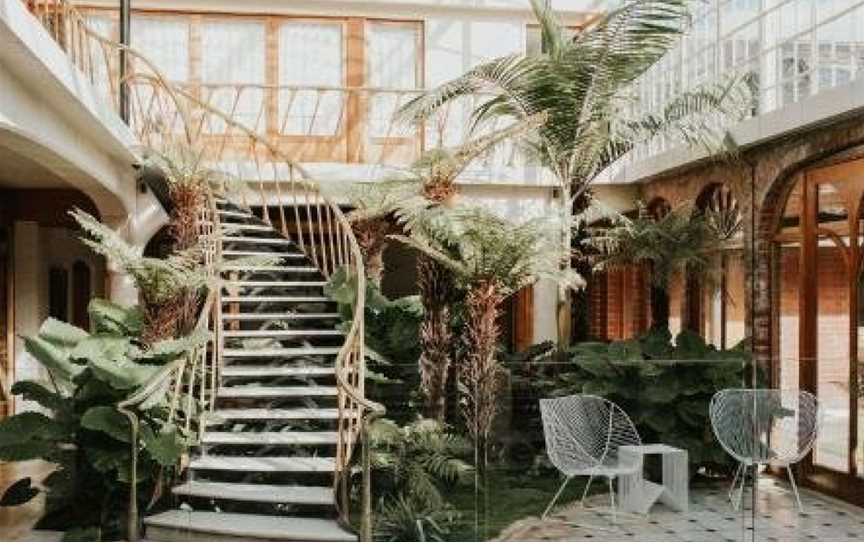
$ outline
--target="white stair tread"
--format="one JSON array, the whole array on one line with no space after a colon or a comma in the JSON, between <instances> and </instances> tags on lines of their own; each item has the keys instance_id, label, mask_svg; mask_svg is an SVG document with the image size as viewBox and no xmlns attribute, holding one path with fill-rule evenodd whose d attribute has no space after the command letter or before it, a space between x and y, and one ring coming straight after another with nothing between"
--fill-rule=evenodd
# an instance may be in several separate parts
<instances>
[{"instance_id":1,"label":"white stair tread","mask_svg":"<svg viewBox=\"0 0 864 542\"><path fill-rule=\"evenodd\" d=\"M248 338L273 337L302 337L306 336L311 337L339 336L344 335L344 332L334 329L266 329L264 330L227 330L223 332L223 336L227 338L247 337Z\"/></svg>"},{"instance_id":2,"label":"white stair tread","mask_svg":"<svg viewBox=\"0 0 864 542\"><path fill-rule=\"evenodd\" d=\"M250 457L220 456L211 455L192 459L190 468L200 470L221 470L251 472L317 472L326 473L335 471L335 459L324 457Z\"/></svg>"},{"instance_id":3,"label":"white stair tread","mask_svg":"<svg viewBox=\"0 0 864 542\"><path fill-rule=\"evenodd\" d=\"M282 313L231 313L223 312L222 316L223 320L278 320L311 319L331 319L340 318L339 313L292 313L288 312Z\"/></svg>"},{"instance_id":4,"label":"white stair tread","mask_svg":"<svg viewBox=\"0 0 864 542\"><path fill-rule=\"evenodd\" d=\"M210 421L212 423L220 423L224 420L239 420L243 421L254 420L336 420L339 416L339 411L335 408L324 408L320 409L312 408L280 409L270 409L252 408L250 409L220 409L215 411Z\"/></svg>"},{"instance_id":5,"label":"white stair tread","mask_svg":"<svg viewBox=\"0 0 864 542\"><path fill-rule=\"evenodd\" d=\"M226 265L222 267L222 271L237 272L245 272L249 273L262 272L274 272L297 273L311 273L318 272L318 269L314 267L280 266L253 266L231 265Z\"/></svg>"},{"instance_id":6,"label":"white stair tread","mask_svg":"<svg viewBox=\"0 0 864 542\"><path fill-rule=\"evenodd\" d=\"M248 244L284 245L293 245L294 243L288 239L280 238L262 238L226 235L222 237L223 242L241 243Z\"/></svg>"},{"instance_id":7,"label":"white stair tread","mask_svg":"<svg viewBox=\"0 0 864 542\"><path fill-rule=\"evenodd\" d=\"M232 386L228 387L220 387L216 396L223 398L261 398L318 397L337 396L337 388L326 386L265 386L258 387L246 386Z\"/></svg>"},{"instance_id":8,"label":"white stair tread","mask_svg":"<svg viewBox=\"0 0 864 542\"><path fill-rule=\"evenodd\" d=\"M238 218L251 218L256 219L258 218L249 213L229 210L220 209L218 212L219 215Z\"/></svg>"},{"instance_id":9,"label":"white stair tread","mask_svg":"<svg viewBox=\"0 0 864 542\"><path fill-rule=\"evenodd\" d=\"M244 257L268 257L291 258L305 258L306 256L301 252L274 252L260 251L238 250L225 250L221 252L223 256Z\"/></svg>"},{"instance_id":10,"label":"white stair tread","mask_svg":"<svg viewBox=\"0 0 864 542\"><path fill-rule=\"evenodd\" d=\"M335 367L302 367L254 366L234 365L225 367L221 371L222 377L278 377L329 376L335 374Z\"/></svg>"},{"instance_id":11,"label":"white stair tread","mask_svg":"<svg viewBox=\"0 0 864 542\"><path fill-rule=\"evenodd\" d=\"M229 223L221 223L223 230L236 231L276 231L275 228L268 225L258 224Z\"/></svg>"},{"instance_id":12,"label":"white stair tread","mask_svg":"<svg viewBox=\"0 0 864 542\"><path fill-rule=\"evenodd\" d=\"M243 431L241 432L205 432L202 438L202 444L221 445L313 445L335 445L338 440L337 432L323 431L295 431L273 432L259 432Z\"/></svg>"},{"instance_id":13,"label":"white stair tread","mask_svg":"<svg viewBox=\"0 0 864 542\"><path fill-rule=\"evenodd\" d=\"M264 287L322 287L328 285L327 281L312 280L306 281L299 280L291 281L280 281L276 280L270 281L246 280L229 280L224 283L226 287L243 287L247 288Z\"/></svg>"},{"instance_id":14,"label":"white stair tread","mask_svg":"<svg viewBox=\"0 0 864 542\"><path fill-rule=\"evenodd\" d=\"M214 512L172 510L144 519L147 526L193 531L246 538L311 542L357 542L357 536L344 530L335 520L329 520L312 518L223 513Z\"/></svg>"},{"instance_id":15,"label":"white stair tread","mask_svg":"<svg viewBox=\"0 0 864 542\"><path fill-rule=\"evenodd\" d=\"M283 503L317 505L330 505L334 503L334 496L332 487L300 486L292 486L194 481L182 484L173 488L173 494L210 498L218 498L231 500L274 503Z\"/></svg>"},{"instance_id":16,"label":"white stair tread","mask_svg":"<svg viewBox=\"0 0 864 542\"><path fill-rule=\"evenodd\" d=\"M341 347L302 347L298 348L264 348L260 349L248 348L229 348L223 349L223 358L260 358L264 357L271 358L275 358L318 355L335 355L339 353Z\"/></svg>"},{"instance_id":17,"label":"white stair tread","mask_svg":"<svg viewBox=\"0 0 864 542\"><path fill-rule=\"evenodd\" d=\"M330 298L323 296L257 296L243 295L241 296L223 296L222 301L226 303L271 302L301 303L305 302L314 303L320 303L331 302Z\"/></svg>"}]
</instances>

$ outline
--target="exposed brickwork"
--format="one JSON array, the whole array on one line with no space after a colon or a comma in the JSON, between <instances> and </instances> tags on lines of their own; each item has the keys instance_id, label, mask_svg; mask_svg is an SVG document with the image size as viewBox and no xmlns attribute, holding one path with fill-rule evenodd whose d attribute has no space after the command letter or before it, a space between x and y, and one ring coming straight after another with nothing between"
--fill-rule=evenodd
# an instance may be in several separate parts
<instances>
[{"instance_id":1,"label":"exposed brickwork","mask_svg":"<svg viewBox=\"0 0 864 542\"><path fill-rule=\"evenodd\" d=\"M726 161L712 161L681 169L642 183L640 197L644 202L662 198L675 207L684 203L692 203L709 186L716 183L727 183L738 202L743 221L744 246L741 256L742 266L730 283L731 290L741 301L732 315L736 319L744 318L746 334L753 338L754 353L767 368L772 359L784 358L788 364L797 354L797 315L789 311L797 308L797 266L793 254L784 252L781 261L775 262L775 236L787 197L802 169L840 154L858 153L857 147L864 144L864 113L810 131L792 135L744 150L734 159ZM671 314L673 328L682 325L682 316L686 311L683 285L673 283ZM609 323L616 322L617 312L609 306ZM779 291L779 275L783 275L784 292ZM788 342L780 344L780 329ZM831 313L843 310L839 306L830 308ZM776 271L782 265L783 273Z\"/></svg>"}]
</instances>

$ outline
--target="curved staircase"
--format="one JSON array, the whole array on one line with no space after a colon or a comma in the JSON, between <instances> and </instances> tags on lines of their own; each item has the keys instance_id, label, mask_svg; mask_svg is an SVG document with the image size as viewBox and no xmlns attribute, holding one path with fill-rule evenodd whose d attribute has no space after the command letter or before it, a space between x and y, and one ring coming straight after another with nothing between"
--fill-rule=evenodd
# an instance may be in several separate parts
<instances>
[{"instance_id":1,"label":"curved staircase","mask_svg":"<svg viewBox=\"0 0 864 542\"><path fill-rule=\"evenodd\" d=\"M172 489L179 508L144 519L147 540L167 542L253 540L257 541L346 542L358 540L358 536L340 523L336 497L337 455L340 413L335 361L346 339L334 304L323 294L324 276L299 247L272 226L245 209L222 200L218 204L223 279L216 321L222 355L212 413L205 417L198 446L188 466L188 480ZM264 261L265 265L250 264L251 259Z\"/></svg>"}]
</instances>

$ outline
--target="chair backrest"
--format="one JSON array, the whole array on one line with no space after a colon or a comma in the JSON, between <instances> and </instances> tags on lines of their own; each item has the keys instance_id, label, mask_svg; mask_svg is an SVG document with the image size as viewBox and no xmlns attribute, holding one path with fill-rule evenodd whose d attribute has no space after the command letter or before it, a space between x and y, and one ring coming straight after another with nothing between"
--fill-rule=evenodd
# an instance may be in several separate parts
<instances>
[{"instance_id":1,"label":"chair backrest","mask_svg":"<svg viewBox=\"0 0 864 542\"><path fill-rule=\"evenodd\" d=\"M641 445L641 439L634 425L627 414L615 404L601 397L590 395L573 395L559 398L539 400L548 457L554 466L565 472L586 470L617 461L618 449L621 445Z\"/></svg>"},{"instance_id":2,"label":"chair backrest","mask_svg":"<svg viewBox=\"0 0 864 542\"><path fill-rule=\"evenodd\" d=\"M805 391L768 389L728 389L717 392L712 399L710 406L710 418L715 435L723 448L737 460L749 464L775 463L781 466L798 462L813 448L818 429L820 413L818 401L814 395Z\"/></svg>"}]
</instances>

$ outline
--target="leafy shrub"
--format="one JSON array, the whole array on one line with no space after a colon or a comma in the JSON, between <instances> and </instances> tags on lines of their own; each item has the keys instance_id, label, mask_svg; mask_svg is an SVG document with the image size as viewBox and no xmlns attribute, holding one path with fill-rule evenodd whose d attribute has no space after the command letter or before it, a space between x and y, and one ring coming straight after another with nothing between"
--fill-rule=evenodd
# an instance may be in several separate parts
<instances>
[{"instance_id":1,"label":"leafy shrub","mask_svg":"<svg viewBox=\"0 0 864 542\"><path fill-rule=\"evenodd\" d=\"M140 340L143 325L141 311L96 299L89 305L92 333L53 319L46 320L36 336L24 338L27 352L44 367L50 378L49 384L32 381L17 382L11 390L22 399L36 403L52 415L28 411L0 421L0 461L19 461L40 459L57 464L57 468L43 483L46 493L46 513L37 527L69 531L66 536L80 540L114 539L122 537L129 489L131 462L129 421L115 406L148 381L161 367L183 355L207 336L162 341L148 348ZM157 485L160 472L172 472L188 442L187 435L179 428L167 422L167 387L142 405L140 434L141 440L138 468L141 496L147 498ZM1 501L8 505L21 505L40 493L25 478L9 488Z\"/></svg>"},{"instance_id":2,"label":"leafy shrub","mask_svg":"<svg viewBox=\"0 0 864 542\"><path fill-rule=\"evenodd\" d=\"M371 378L367 385L367 393L386 406L389 416L405 424L416 419L420 403L418 361L420 355L419 328L423 315L423 308L417 295L390 300L371 282L366 283L365 336L368 360L371 370L366 373ZM325 289L325 294L337 303L340 312L348 327L356 301L357 291L356 277L349 277L344 266L334 273Z\"/></svg>"},{"instance_id":3,"label":"leafy shrub","mask_svg":"<svg viewBox=\"0 0 864 542\"><path fill-rule=\"evenodd\" d=\"M449 432L445 426L434 420L422 419L403 427L390 420L384 419L373 423L369 433L375 495L377 502L375 539L390 542L439 542L444 538L457 515L444 496L443 490L457 485L468 484L472 480L473 468L464 460L473 452L470 443L464 438Z\"/></svg>"},{"instance_id":4,"label":"leafy shrub","mask_svg":"<svg viewBox=\"0 0 864 542\"><path fill-rule=\"evenodd\" d=\"M692 473L703 467L710 473L726 472L735 465L716 441L710 424L709 407L711 398L718 390L741 386L752 357L743 343L733 349L720 351L692 332L682 332L673 344L667 331L652 331L639 339L604 343L581 343L571 348L573 366L569 370L545 379L541 385L546 396L559 396L580 393L602 396L618 404L631 416L644 442L661 442L688 450Z\"/></svg>"}]
</instances>

